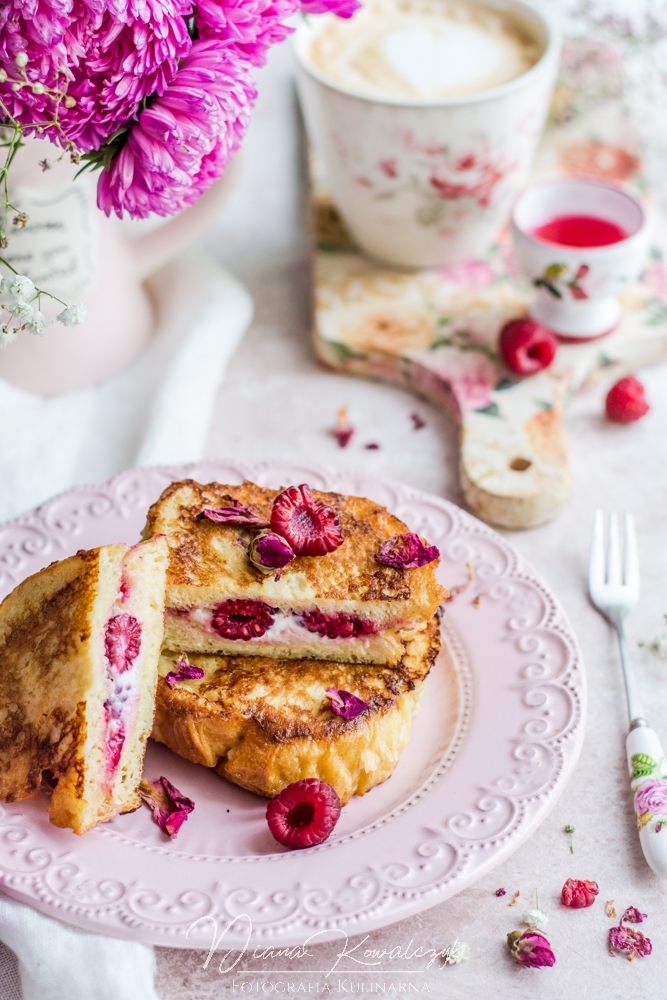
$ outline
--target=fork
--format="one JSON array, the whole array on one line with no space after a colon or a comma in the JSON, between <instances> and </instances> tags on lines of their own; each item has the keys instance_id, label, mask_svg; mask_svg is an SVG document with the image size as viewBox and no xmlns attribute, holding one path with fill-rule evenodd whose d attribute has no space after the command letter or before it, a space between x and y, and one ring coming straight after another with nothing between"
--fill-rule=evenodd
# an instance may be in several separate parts
<instances>
[{"instance_id":1,"label":"fork","mask_svg":"<svg viewBox=\"0 0 667 1000\"><path fill-rule=\"evenodd\" d=\"M630 661L624 629L625 616L638 603L640 588L639 565L633 514L625 513L624 540L621 539L618 515L610 513L607 556L605 561L605 517L601 509L595 515L589 570L589 591L592 602L616 629L618 638L630 721L626 744L629 771L640 842L647 863L658 876L667 877L667 775L664 756L657 733L647 723L641 703L634 672Z\"/></svg>"}]
</instances>

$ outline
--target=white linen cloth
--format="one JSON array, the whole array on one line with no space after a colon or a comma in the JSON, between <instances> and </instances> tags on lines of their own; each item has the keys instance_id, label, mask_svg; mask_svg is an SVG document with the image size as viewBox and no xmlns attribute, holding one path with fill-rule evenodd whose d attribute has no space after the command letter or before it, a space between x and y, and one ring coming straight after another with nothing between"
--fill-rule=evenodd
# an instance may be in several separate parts
<instances>
[{"instance_id":1,"label":"white linen cloth","mask_svg":"<svg viewBox=\"0 0 667 1000\"><path fill-rule=\"evenodd\" d=\"M202 456L220 380L251 319L254 305L246 289L203 251L189 251L151 277L151 289L157 305L157 330L146 350L124 372L97 386L46 398L22 391L0 380L0 522L73 485L107 478L127 467L195 461ZM153 985L155 958L152 946L83 932L42 914L0 892L0 1000L158 1000Z\"/></svg>"},{"instance_id":2,"label":"white linen cloth","mask_svg":"<svg viewBox=\"0 0 667 1000\"><path fill-rule=\"evenodd\" d=\"M125 370L102 384L46 398L24 391L0 380L0 522L7 519L76 484L103 480L127 467L195 460L202 455L221 376L252 317L252 302L244 287L202 251L190 251L160 270L149 281L157 306L158 329L145 351Z\"/></svg>"},{"instance_id":3,"label":"white linen cloth","mask_svg":"<svg viewBox=\"0 0 667 1000\"><path fill-rule=\"evenodd\" d=\"M154 948L143 944L80 931L0 894L0 936L18 957L18 971L13 954L6 949L0 950L0 997L4 1000L159 1000L153 985L155 966Z\"/></svg>"}]
</instances>

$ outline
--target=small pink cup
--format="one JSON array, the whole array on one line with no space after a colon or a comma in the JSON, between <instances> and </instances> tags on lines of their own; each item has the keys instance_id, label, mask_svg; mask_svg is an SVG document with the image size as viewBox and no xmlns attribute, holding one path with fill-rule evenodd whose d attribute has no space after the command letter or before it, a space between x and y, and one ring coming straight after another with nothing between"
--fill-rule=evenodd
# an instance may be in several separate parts
<instances>
[{"instance_id":1,"label":"small pink cup","mask_svg":"<svg viewBox=\"0 0 667 1000\"><path fill-rule=\"evenodd\" d=\"M528 311L532 317L565 340L589 340L609 333L619 321L623 312L617 296L629 284L638 279L645 265L649 242L649 229L645 212L639 201L616 186L602 182L572 178L537 183L527 188L516 201L511 218L511 230L515 260L538 292ZM628 235L614 243L593 247L567 246L545 240L535 235L535 230L561 216L588 216L616 224Z\"/></svg>"}]
</instances>

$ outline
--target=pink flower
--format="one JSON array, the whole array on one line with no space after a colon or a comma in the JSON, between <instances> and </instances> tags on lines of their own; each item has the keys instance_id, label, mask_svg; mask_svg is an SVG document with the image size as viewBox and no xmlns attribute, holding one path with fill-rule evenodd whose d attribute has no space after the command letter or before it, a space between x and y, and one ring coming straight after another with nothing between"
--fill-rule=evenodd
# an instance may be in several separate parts
<instances>
[{"instance_id":1,"label":"pink flower","mask_svg":"<svg viewBox=\"0 0 667 1000\"><path fill-rule=\"evenodd\" d=\"M599 890L598 884L594 881L573 879L567 879L563 886L561 894L561 900L563 905L573 908L585 908L591 906L594 902Z\"/></svg>"},{"instance_id":2,"label":"pink flower","mask_svg":"<svg viewBox=\"0 0 667 1000\"><path fill-rule=\"evenodd\" d=\"M376 554L375 558L380 564L396 568L417 568L428 564L440 558L440 550L435 546L427 546L416 533L409 532L401 535L395 535L386 542Z\"/></svg>"},{"instance_id":3,"label":"pink flower","mask_svg":"<svg viewBox=\"0 0 667 1000\"><path fill-rule=\"evenodd\" d=\"M642 281L653 294L663 302L667 302L667 269L663 260L660 260L647 267L642 277Z\"/></svg>"},{"instance_id":4,"label":"pink flower","mask_svg":"<svg viewBox=\"0 0 667 1000\"><path fill-rule=\"evenodd\" d=\"M162 96L140 113L138 122L130 131L127 141L108 169L102 172L98 186L98 204L108 216L114 211L120 218L126 210L133 218L145 218L152 212L161 215L170 215L193 202L223 171L231 155L238 147L247 128L251 108L256 96L254 84L246 67L239 57L211 38L194 41L188 55L180 64L175 78Z\"/></svg>"},{"instance_id":5,"label":"pink flower","mask_svg":"<svg viewBox=\"0 0 667 1000\"><path fill-rule=\"evenodd\" d=\"M155 821L170 838L175 839L182 825L193 810L195 806L194 802L184 795L168 781L166 777L162 776L153 782L143 779L140 784L140 796L151 810Z\"/></svg>"},{"instance_id":6,"label":"pink flower","mask_svg":"<svg viewBox=\"0 0 667 1000\"><path fill-rule=\"evenodd\" d=\"M301 9L304 14L310 14L331 13L344 19L350 18L361 5L359 0L301 0Z\"/></svg>"},{"instance_id":7,"label":"pink flower","mask_svg":"<svg viewBox=\"0 0 667 1000\"><path fill-rule=\"evenodd\" d=\"M224 507L203 509L198 516L199 520L204 519L212 522L237 526L267 524L267 520L251 508L244 505L237 499L229 495L224 495L222 499L229 502Z\"/></svg>"},{"instance_id":8,"label":"pink flower","mask_svg":"<svg viewBox=\"0 0 667 1000\"><path fill-rule=\"evenodd\" d=\"M440 269L439 275L443 280L451 282L462 288L469 289L478 289L488 286L495 278L494 272L488 264L478 260L472 260L461 263L447 266Z\"/></svg>"},{"instance_id":9,"label":"pink flower","mask_svg":"<svg viewBox=\"0 0 667 1000\"><path fill-rule=\"evenodd\" d=\"M650 779L640 785L635 794L634 801L636 813L641 816L649 813L654 816L667 816L667 780L661 779Z\"/></svg>"},{"instance_id":10,"label":"pink flower","mask_svg":"<svg viewBox=\"0 0 667 1000\"><path fill-rule=\"evenodd\" d=\"M205 677L205 670L190 663L186 654L174 660L177 670L168 672L165 676L165 680L169 687L172 688L181 680L198 679Z\"/></svg>"},{"instance_id":11,"label":"pink flower","mask_svg":"<svg viewBox=\"0 0 667 1000\"><path fill-rule=\"evenodd\" d=\"M629 927L624 927L622 923L609 929L609 940L610 948L621 951L626 952L629 960L632 960L637 957L648 957L652 952L652 944L650 939L641 932Z\"/></svg>"},{"instance_id":12,"label":"pink flower","mask_svg":"<svg viewBox=\"0 0 667 1000\"><path fill-rule=\"evenodd\" d=\"M634 906L630 906L625 911L622 918L622 922L641 923L647 918L647 915Z\"/></svg>"},{"instance_id":13,"label":"pink flower","mask_svg":"<svg viewBox=\"0 0 667 1000\"><path fill-rule=\"evenodd\" d=\"M395 159L386 159L378 162L378 168L388 177L394 179L396 178L398 174L397 163Z\"/></svg>"},{"instance_id":14,"label":"pink flower","mask_svg":"<svg viewBox=\"0 0 667 1000\"><path fill-rule=\"evenodd\" d=\"M50 33L51 40L42 51L33 45L24 49L29 60L26 71L30 79L56 89L68 78L67 94L76 101L71 109L61 103L59 114L61 125L67 136L81 152L97 149L127 121L133 119L141 101L149 96L162 94L176 73L179 60L187 54L191 45L185 18L192 10L191 0L126 0L114 4L100 3L97 9L81 0L68 3L70 17L57 19L59 34ZM9 24L4 33L0 19L0 59L10 78L0 89L0 95L17 119L24 124L52 117L54 104L48 95L34 95L28 87L13 92L11 81L16 78L16 67L10 59ZM53 128L45 130L53 141L61 143L60 132ZM24 43L31 38L31 29L26 23ZM60 66L67 67L67 74L56 75Z\"/></svg>"},{"instance_id":15,"label":"pink flower","mask_svg":"<svg viewBox=\"0 0 667 1000\"><path fill-rule=\"evenodd\" d=\"M255 66L263 66L269 47L284 40L293 30L281 22L299 10L299 0L197 0L195 17L199 38L217 38Z\"/></svg>"},{"instance_id":16,"label":"pink flower","mask_svg":"<svg viewBox=\"0 0 667 1000\"><path fill-rule=\"evenodd\" d=\"M4 0L0 5L0 66L8 77L0 85L0 100L23 127L52 118L55 108L54 93L67 94L58 107L59 127L46 127L42 134L60 145L72 142L80 153L102 152L91 161L104 167L98 183L98 204L105 212L144 218L152 212L168 216L192 204L221 174L245 135L256 92L249 69L264 64L268 47L284 39L293 30L282 22L298 11L300 0L93 0ZM305 0L303 9L312 12L331 11L348 18L358 6L357 0ZM16 65L17 54L28 60L23 71Z\"/></svg>"},{"instance_id":17,"label":"pink flower","mask_svg":"<svg viewBox=\"0 0 667 1000\"><path fill-rule=\"evenodd\" d=\"M521 966L535 968L550 967L554 965L556 961L555 955L547 938L543 935L533 930L522 932L517 930L508 934L507 940L511 955L515 962Z\"/></svg>"},{"instance_id":18,"label":"pink flower","mask_svg":"<svg viewBox=\"0 0 667 1000\"><path fill-rule=\"evenodd\" d=\"M332 687L325 691L326 696L330 701L331 708L334 713L348 720L352 720L364 712L369 708L368 704L350 692Z\"/></svg>"}]
</instances>

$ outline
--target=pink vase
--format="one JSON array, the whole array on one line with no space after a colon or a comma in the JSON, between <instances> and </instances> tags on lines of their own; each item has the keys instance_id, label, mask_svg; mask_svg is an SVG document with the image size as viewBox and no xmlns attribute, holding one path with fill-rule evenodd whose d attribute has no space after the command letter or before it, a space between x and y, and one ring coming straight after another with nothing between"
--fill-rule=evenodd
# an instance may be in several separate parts
<instances>
[{"instance_id":1,"label":"pink vase","mask_svg":"<svg viewBox=\"0 0 667 1000\"><path fill-rule=\"evenodd\" d=\"M205 231L228 195L235 171L232 167L190 208L152 229L142 224L106 218L96 207L97 173L86 172L74 180L77 169L66 156L45 172L39 161L57 161L62 151L42 140L30 139L18 152L10 170L10 197L13 205L30 216L30 223L24 230L13 227L11 211L6 231L10 242L3 254L19 273L27 275L38 286L59 296L66 304L86 302L88 315L81 325L68 328L53 322L42 337L22 332L12 344L0 350L0 378L20 388L43 396L92 385L119 372L143 349L154 330L153 308L143 281ZM50 318L63 307L43 297L41 308Z\"/></svg>"}]
</instances>

